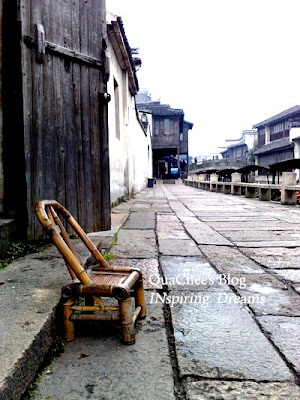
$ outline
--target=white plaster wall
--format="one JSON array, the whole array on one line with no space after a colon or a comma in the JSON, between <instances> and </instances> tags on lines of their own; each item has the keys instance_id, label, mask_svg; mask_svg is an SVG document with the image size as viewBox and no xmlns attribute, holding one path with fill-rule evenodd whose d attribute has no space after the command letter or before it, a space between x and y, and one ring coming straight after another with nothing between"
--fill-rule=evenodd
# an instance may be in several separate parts
<instances>
[{"instance_id":1,"label":"white plaster wall","mask_svg":"<svg viewBox=\"0 0 300 400\"><path fill-rule=\"evenodd\" d=\"M300 128L298 127L292 127L294 128L290 128L290 141L291 141L296 138L299 137L300 137ZM295 158L297 158L300 156L296 156L295 154Z\"/></svg>"},{"instance_id":2,"label":"white plaster wall","mask_svg":"<svg viewBox=\"0 0 300 400\"><path fill-rule=\"evenodd\" d=\"M300 158L300 139L296 139L294 142L294 157L296 158ZM295 169L297 182L298 184L300 180L300 171L299 169ZM300 132L298 130L298 133L297 137L300 136ZM300 129L298 128L291 128L294 129ZM295 136L297 133L295 132L294 132Z\"/></svg>"},{"instance_id":3,"label":"white plaster wall","mask_svg":"<svg viewBox=\"0 0 300 400\"><path fill-rule=\"evenodd\" d=\"M148 178L153 178L153 169L152 148L152 114L150 113L139 112L139 120L141 120L142 113L147 115L148 123L147 128L145 134L146 135L144 140L143 141L143 147L142 145L144 155L145 157L143 164L144 171L144 175Z\"/></svg>"},{"instance_id":4,"label":"white plaster wall","mask_svg":"<svg viewBox=\"0 0 300 400\"><path fill-rule=\"evenodd\" d=\"M126 72L121 69L118 62L111 44L109 42L110 66L110 78L108 82L108 92L111 96L111 100L108 105L108 116L109 138L110 173L110 186L111 202L115 203L119 198L128 196L128 141L127 128L128 118L126 110L127 110L127 105L123 103L127 96L123 94L127 91L124 87L124 81L126 84ZM120 139L117 138L116 133L115 113L114 82L115 78L119 86L119 91Z\"/></svg>"},{"instance_id":5,"label":"white plaster wall","mask_svg":"<svg viewBox=\"0 0 300 400\"><path fill-rule=\"evenodd\" d=\"M257 137L257 133L255 134L247 134L246 132L245 137L245 143L248 147L248 151L252 150L254 146L255 140L256 142L258 135Z\"/></svg>"},{"instance_id":6,"label":"white plaster wall","mask_svg":"<svg viewBox=\"0 0 300 400\"><path fill-rule=\"evenodd\" d=\"M300 158L300 140L295 140L294 143L294 157L296 158Z\"/></svg>"},{"instance_id":7,"label":"white plaster wall","mask_svg":"<svg viewBox=\"0 0 300 400\"><path fill-rule=\"evenodd\" d=\"M150 114L148 114L148 120L149 122L147 132L145 132L140 123L136 114L134 98L130 98L129 127L129 190L131 195L139 192L147 186L147 178L152 178L152 157L151 134L152 119Z\"/></svg>"},{"instance_id":8,"label":"white plaster wall","mask_svg":"<svg viewBox=\"0 0 300 400\"><path fill-rule=\"evenodd\" d=\"M135 101L128 88L128 77L127 72L121 69L111 44L109 42L110 66L110 78L108 84L108 92L111 96L111 100L108 106L109 143L110 161L110 186L111 202L115 203L122 197L127 197L136 193L144 189L147 184L147 178L152 177L152 158L151 135L151 128L152 124L151 115L148 115L149 122L147 134L145 132L138 119L135 108ZM115 109L114 86L114 77L119 85L120 133L120 140L116 136Z\"/></svg>"},{"instance_id":9,"label":"white plaster wall","mask_svg":"<svg viewBox=\"0 0 300 400\"><path fill-rule=\"evenodd\" d=\"M148 156L147 171L147 177L149 178L153 178L153 159L152 140L152 127L153 125L152 120L152 116L150 113L148 116L149 126L148 124L147 137L147 149L149 145L149 150L147 156Z\"/></svg>"}]
</instances>

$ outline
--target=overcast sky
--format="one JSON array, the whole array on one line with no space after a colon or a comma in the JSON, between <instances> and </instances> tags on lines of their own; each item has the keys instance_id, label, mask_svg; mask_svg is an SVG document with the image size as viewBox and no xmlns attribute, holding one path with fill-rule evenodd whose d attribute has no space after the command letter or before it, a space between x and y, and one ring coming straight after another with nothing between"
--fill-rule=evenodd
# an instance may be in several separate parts
<instances>
[{"instance_id":1,"label":"overcast sky","mask_svg":"<svg viewBox=\"0 0 300 400\"><path fill-rule=\"evenodd\" d=\"M213 151L225 144L225 139L239 138L245 129L251 129L253 125L291 107L300 103L300 26L299 22L300 10L300 0L121 0L106 0L108 10L122 17L127 37L131 47L139 47L143 65L137 74L140 87L148 89L154 100L158 99L174 108L184 109L186 120L195 123L190 135L190 154L195 156L200 153Z\"/></svg>"}]
</instances>

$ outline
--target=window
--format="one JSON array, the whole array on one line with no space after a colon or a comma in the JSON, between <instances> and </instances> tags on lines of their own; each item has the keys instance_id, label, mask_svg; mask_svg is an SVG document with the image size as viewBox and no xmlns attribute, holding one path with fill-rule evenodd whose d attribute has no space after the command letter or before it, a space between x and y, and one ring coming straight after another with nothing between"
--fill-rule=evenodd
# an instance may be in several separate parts
<instances>
[{"instance_id":1,"label":"window","mask_svg":"<svg viewBox=\"0 0 300 400\"><path fill-rule=\"evenodd\" d=\"M259 128L258 131L258 147L260 147L264 145L265 143L265 128Z\"/></svg>"},{"instance_id":2,"label":"window","mask_svg":"<svg viewBox=\"0 0 300 400\"><path fill-rule=\"evenodd\" d=\"M161 119L159 122L159 134L164 134L164 119Z\"/></svg>"},{"instance_id":3,"label":"window","mask_svg":"<svg viewBox=\"0 0 300 400\"><path fill-rule=\"evenodd\" d=\"M169 119L165 119L164 122L164 133L168 135L169 133L170 135L170 121Z\"/></svg>"},{"instance_id":4,"label":"window","mask_svg":"<svg viewBox=\"0 0 300 400\"><path fill-rule=\"evenodd\" d=\"M175 121L174 120L170 120L170 134L173 134L171 135L175 134Z\"/></svg>"},{"instance_id":5,"label":"window","mask_svg":"<svg viewBox=\"0 0 300 400\"><path fill-rule=\"evenodd\" d=\"M119 90L119 86L117 82L114 77L114 94L115 112L115 128L116 136L119 140L120 138L120 109Z\"/></svg>"},{"instance_id":6,"label":"window","mask_svg":"<svg viewBox=\"0 0 300 400\"><path fill-rule=\"evenodd\" d=\"M183 133L180 133L180 138L179 136L180 141L183 141Z\"/></svg>"},{"instance_id":7,"label":"window","mask_svg":"<svg viewBox=\"0 0 300 400\"><path fill-rule=\"evenodd\" d=\"M154 131L155 135L159 135L159 120L156 120L155 123Z\"/></svg>"},{"instance_id":8,"label":"window","mask_svg":"<svg viewBox=\"0 0 300 400\"><path fill-rule=\"evenodd\" d=\"M154 134L157 135L163 135L163 134L167 135L171 135L175 134L176 128L178 124L176 126L176 120L172 119L164 118L159 118L161 119L156 119L154 123Z\"/></svg>"},{"instance_id":9,"label":"window","mask_svg":"<svg viewBox=\"0 0 300 400\"><path fill-rule=\"evenodd\" d=\"M175 121L172 119L165 119L164 122L164 133L167 135L174 135L175 133Z\"/></svg>"}]
</instances>

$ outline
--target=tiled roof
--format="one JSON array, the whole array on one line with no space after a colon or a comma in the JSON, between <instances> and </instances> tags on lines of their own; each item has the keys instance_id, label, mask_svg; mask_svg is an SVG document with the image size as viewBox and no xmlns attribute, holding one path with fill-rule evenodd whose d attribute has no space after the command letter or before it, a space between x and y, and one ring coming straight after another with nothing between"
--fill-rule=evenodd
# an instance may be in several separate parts
<instances>
[{"instance_id":1,"label":"tiled roof","mask_svg":"<svg viewBox=\"0 0 300 400\"><path fill-rule=\"evenodd\" d=\"M257 155L273 151L278 150L284 148L293 147L293 145L290 141L289 138L285 138L283 139L277 140L263 146L258 149L254 152L254 155Z\"/></svg>"},{"instance_id":2,"label":"tiled roof","mask_svg":"<svg viewBox=\"0 0 300 400\"><path fill-rule=\"evenodd\" d=\"M139 86L136 74L136 71L134 61L132 55L131 49L126 35L123 22L121 17L117 17L117 21L119 25L123 38L126 48L128 56L132 69L135 83L137 88L137 93L139 90Z\"/></svg>"},{"instance_id":3,"label":"tiled roof","mask_svg":"<svg viewBox=\"0 0 300 400\"><path fill-rule=\"evenodd\" d=\"M235 143L232 144L227 146L228 149L240 146L245 144L245 138L243 138L241 139Z\"/></svg>"},{"instance_id":4,"label":"tiled roof","mask_svg":"<svg viewBox=\"0 0 300 400\"><path fill-rule=\"evenodd\" d=\"M286 118L294 116L295 114L299 114L300 116L300 106L298 105L296 105L278 114L255 125L253 125L253 128L257 128L262 127Z\"/></svg>"},{"instance_id":5,"label":"tiled roof","mask_svg":"<svg viewBox=\"0 0 300 400\"><path fill-rule=\"evenodd\" d=\"M184 120L184 124L188 125L189 129L192 129L194 124L188 121Z\"/></svg>"},{"instance_id":6,"label":"tiled roof","mask_svg":"<svg viewBox=\"0 0 300 400\"><path fill-rule=\"evenodd\" d=\"M165 116L180 115L184 115L184 113L182 109L174 109L169 106L170 105L161 104L158 102L148 102L146 103L141 103L137 104L137 108L142 111L151 111L153 116Z\"/></svg>"},{"instance_id":7,"label":"tiled roof","mask_svg":"<svg viewBox=\"0 0 300 400\"><path fill-rule=\"evenodd\" d=\"M143 106L147 105L152 106L157 106L161 105L160 101L159 100L157 101L148 100L146 101L139 101L139 93L136 97L136 103L139 105Z\"/></svg>"},{"instance_id":8,"label":"tiled roof","mask_svg":"<svg viewBox=\"0 0 300 400\"><path fill-rule=\"evenodd\" d=\"M136 74L135 62L132 56L131 48L130 47L125 32L124 26L121 18L109 13L107 16L108 21L107 28L108 35L117 58L118 62L122 69L127 70L128 74L129 82L129 88L132 95L136 95L139 89L139 86Z\"/></svg>"}]
</instances>

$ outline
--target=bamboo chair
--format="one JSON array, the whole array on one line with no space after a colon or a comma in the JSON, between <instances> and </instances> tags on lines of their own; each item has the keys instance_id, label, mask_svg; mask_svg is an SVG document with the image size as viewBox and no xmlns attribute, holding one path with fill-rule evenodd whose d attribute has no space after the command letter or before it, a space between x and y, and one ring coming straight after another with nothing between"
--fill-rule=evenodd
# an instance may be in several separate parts
<instances>
[{"instance_id":1,"label":"bamboo chair","mask_svg":"<svg viewBox=\"0 0 300 400\"><path fill-rule=\"evenodd\" d=\"M74 321L120 321L122 330L122 339L123 343L130 345L135 343L135 335L134 324L136 320L144 318L146 313L142 275L139 269L126 267L115 267L108 264L101 254L69 212L58 202L51 200L36 201L35 211L39 221L63 257L72 279L72 283L62 289L62 293L65 300L63 307L64 336L67 341L74 340ZM100 266L94 265L85 270L82 265L63 224L63 220L69 224L87 247L95 260ZM105 306L101 297L115 297L118 302L118 306ZM85 298L85 305L77 305L78 296ZM131 293L135 299L135 311L132 310ZM62 221L59 216L63 217Z\"/></svg>"}]
</instances>

